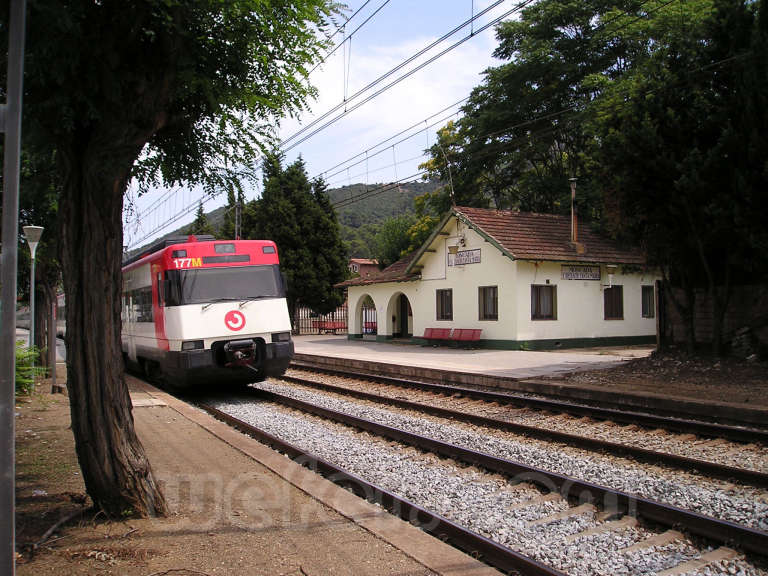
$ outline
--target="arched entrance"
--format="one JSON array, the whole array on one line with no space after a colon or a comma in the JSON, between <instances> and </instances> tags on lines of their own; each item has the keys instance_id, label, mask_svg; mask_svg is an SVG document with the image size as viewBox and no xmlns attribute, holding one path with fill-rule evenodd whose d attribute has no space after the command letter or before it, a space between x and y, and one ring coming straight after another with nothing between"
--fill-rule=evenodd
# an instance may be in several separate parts
<instances>
[{"instance_id":1,"label":"arched entrance","mask_svg":"<svg viewBox=\"0 0 768 576\"><path fill-rule=\"evenodd\" d=\"M364 336L375 336L378 332L376 305L370 295L365 295L361 300L359 317L360 319L360 333Z\"/></svg>"},{"instance_id":2,"label":"arched entrance","mask_svg":"<svg viewBox=\"0 0 768 576\"><path fill-rule=\"evenodd\" d=\"M410 302L406 295L402 293L397 293L391 298L388 308L388 322L391 321L390 330L393 338L411 338L413 329L413 316Z\"/></svg>"}]
</instances>

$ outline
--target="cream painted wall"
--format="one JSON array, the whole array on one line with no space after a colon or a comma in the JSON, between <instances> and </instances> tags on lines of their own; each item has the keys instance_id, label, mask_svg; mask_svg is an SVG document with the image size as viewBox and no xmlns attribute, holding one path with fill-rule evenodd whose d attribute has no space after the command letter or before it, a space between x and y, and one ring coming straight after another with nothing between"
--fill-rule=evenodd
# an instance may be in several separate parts
<instances>
[{"instance_id":1,"label":"cream painted wall","mask_svg":"<svg viewBox=\"0 0 768 576\"><path fill-rule=\"evenodd\" d=\"M362 334L360 308L365 294L370 295L377 308L378 336L390 336L393 330L392 315L400 313L396 309L397 295L403 293L409 299L413 313L411 329L414 336L420 337L428 327L462 328L482 328L482 339L511 341L609 337L644 336L655 335L656 318L642 318L641 285L653 285L658 275L638 273L623 274L620 267L612 280L614 284L623 286L624 320L604 320L602 284L607 283L607 272L602 266L602 281L577 281L561 279L561 263L513 261L467 226L451 218L444 228L448 235L438 235L430 247L435 252L425 252L418 264L423 264L421 281L349 287L349 334ZM557 287L557 320L531 320L531 284L546 284L546 280ZM480 286L498 286L498 321L479 321L479 290ZM448 246L456 244L463 236L464 244L459 250L481 249L481 263L448 266ZM453 289L453 321L436 320L436 293L438 289Z\"/></svg>"},{"instance_id":2,"label":"cream painted wall","mask_svg":"<svg viewBox=\"0 0 768 576\"><path fill-rule=\"evenodd\" d=\"M436 252L426 252L420 261L424 264L421 282L377 284L349 288L349 334L362 334L360 308L366 293L374 300L377 312L378 336L392 335L392 316L395 312L397 295L402 292L410 301L413 314L410 330L414 336L422 336L426 327L467 328L483 328L482 339L509 339L516 329L515 316L515 284L516 270L510 259L472 230L461 224L458 230L454 219L445 228L449 236L437 236L431 247ZM497 286L499 297L499 321L479 321L479 286ZM458 266L448 266L448 245L457 243L462 234L466 243L459 250L481 249L481 263ZM453 321L437 321L436 316L436 290L449 288L453 290Z\"/></svg>"},{"instance_id":3,"label":"cream painted wall","mask_svg":"<svg viewBox=\"0 0 768 576\"><path fill-rule=\"evenodd\" d=\"M639 273L623 274L620 266L613 277L613 285L623 285L624 320L604 320L603 300L603 284L609 283L605 266L601 266L601 281L565 280L561 278L561 264L552 262L533 262L516 261L520 289L517 299L518 329L513 339L524 340L634 336L654 335L656 331L656 318L642 318L641 285L653 285L658 276ZM557 320L531 320L531 284L546 284L547 280L557 288Z\"/></svg>"}]
</instances>

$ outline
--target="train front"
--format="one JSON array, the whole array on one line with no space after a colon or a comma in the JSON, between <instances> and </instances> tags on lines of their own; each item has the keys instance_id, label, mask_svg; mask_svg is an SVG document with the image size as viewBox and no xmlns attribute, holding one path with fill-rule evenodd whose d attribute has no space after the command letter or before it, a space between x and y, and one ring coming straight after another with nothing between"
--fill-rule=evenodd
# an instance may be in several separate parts
<instances>
[{"instance_id":1,"label":"train front","mask_svg":"<svg viewBox=\"0 0 768 576\"><path fill-rule=\"evenodd\" d=\"M167 342L167 357L162 368L165 378L178 388L195 385L242 384L284 374L291 360L295 346L291 338L291 326L276 246L272 241L242 240L235 241L192 242L168 247L159 265L164 269L153 274L160 285L158 292L164 312L156 326L159 343Z\"/></svg>"}]
</instances>

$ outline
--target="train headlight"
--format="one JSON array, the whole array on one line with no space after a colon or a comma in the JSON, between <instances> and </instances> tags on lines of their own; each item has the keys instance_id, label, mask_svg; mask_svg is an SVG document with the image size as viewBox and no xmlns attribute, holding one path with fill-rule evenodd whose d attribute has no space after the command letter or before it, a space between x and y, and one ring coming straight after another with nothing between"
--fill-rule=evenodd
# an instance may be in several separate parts
<instances>
[{"instance_id":1,"label":"train headlight","mask_svg":"<svg viewBox=\"0 0 768 576\"><path fill-rule=\"evenodd\" d=\"M183 341L181 347L182 351L195 350L199 350L204 349L204 340L195 340L193 341Z\"/></svg>"},{"instance_id":2,"label":"train headlight","mask_svg":"<svg viewBox=\"0 0 768 576\"><path fill-rule=\"evenodd\" d=\"M283 332L281 333L273 333L272 336L272 342L286 342L290 341L290 332Z\"/></svg>"}]
</instances>

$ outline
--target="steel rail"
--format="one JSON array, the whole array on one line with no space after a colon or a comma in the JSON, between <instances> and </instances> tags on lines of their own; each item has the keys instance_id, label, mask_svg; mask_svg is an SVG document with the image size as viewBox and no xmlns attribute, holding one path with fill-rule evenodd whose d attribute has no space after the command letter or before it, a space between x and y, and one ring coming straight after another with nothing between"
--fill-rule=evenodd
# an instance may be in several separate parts
<instances>
[{"instance_id":1,"label":"steel rail","mask_svg":"<svg viewBox=\"0 0 768 576\"><path fill-rule=\"evenodd\" d=\"M499 419L449 409L347 388L342 386L318 382L292 376L282 376L283 380L361 399L422 412L441 417L493 428L542 439L559 442L587 449L629 456L642 461L674 467L687 471L696 471L721 479L737 481L760 487L768 487L768 474L758 471L740 468L654 450L552 430L540 427L515 423Z\"/></svg>"},{"instance_id":2,"label":"steel rail","mask_svg":"<svg viewBox=\"0 0 768 576\"><path fill-rule=\"evenodd\" d=\"M205 404L198 404L201 408L235 428L287 455L293 460L321 474L329 480L388 510L393 514L421 528L429 533L478 558L490 565L505 572L513 571L528 576L565 576L563 573L467 529L452 521L346 471L329 462L307 452L231 415Z\"/></svg>"},{"instance_id":3,"label":"steel rail","mask_svg":"<svg viewBox=\"0 0 768 576\"><path fill-rule=\"evenodd\" d=\"M707 437L722 438L746 443L757 442L768 444L768 430L720 424L669 416L658 416L641 412L604 408L555 400L528 397L520 395L401 379L384 376L325 368L303 363L293 362L292 366L297 369L303 369L346 377L358 378L396 385L401 387L425 390L440 394L460 394L469 398L492 402L528 407L556 412L654 428L660 428Z\"/></svg>"},{"instance_id":4,"label":"steel rail","mask_svg":"<svg viewBox=\"0 0 768 576\"><path fill-rule=\"evenodd\" d=\"M670 527L683 527L690 533L764 556L768 554L768 533L729 521L714 518L666 504L534 467L518 462L499 458L489 454L457 446L403 430L324 408L270 391L250 389L252 395L363 430L443 456L468 463L522 481L532 482L551 491L557 490L564 497L601 503L605 510L625 513Z\"/></svg>"}]
</instances>

